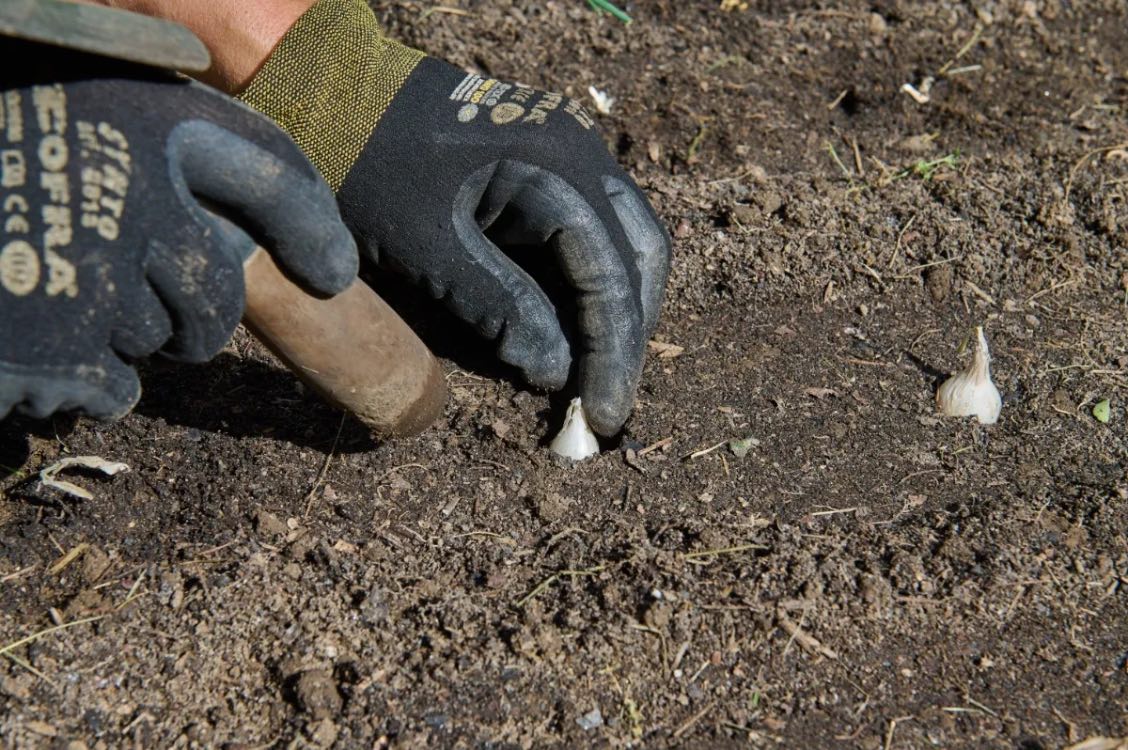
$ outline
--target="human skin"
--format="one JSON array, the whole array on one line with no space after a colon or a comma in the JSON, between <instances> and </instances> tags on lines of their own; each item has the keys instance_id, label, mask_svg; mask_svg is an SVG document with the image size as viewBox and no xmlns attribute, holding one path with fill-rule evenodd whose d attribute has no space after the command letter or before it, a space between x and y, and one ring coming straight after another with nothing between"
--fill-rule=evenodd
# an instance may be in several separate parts
<instances>
[{"instance_id":1,"label":"human skin","mask_svg":"<svg viewBox=\"0 0 1128 750\"><path fill-rule=\"evenodd\" d=\"M212 55L212 67L197 78L230 94L237 94L245 88L289 28L314 4L317 0L84 0L96 4L135 12L177 22L187 27L201 39Z\"/></svg>"}]
</instances>

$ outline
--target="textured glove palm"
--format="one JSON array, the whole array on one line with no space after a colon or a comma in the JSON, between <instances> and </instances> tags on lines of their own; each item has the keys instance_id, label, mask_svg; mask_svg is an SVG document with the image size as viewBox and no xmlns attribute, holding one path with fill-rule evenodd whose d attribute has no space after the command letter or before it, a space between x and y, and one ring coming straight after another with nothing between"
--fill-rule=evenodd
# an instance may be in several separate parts
<instances>
[{"instance_id":1,"label":"textured glove palm","mask_svg":"<svg viewBox=\"0 0 1128 750\"><path fill-rule=\"evenodd\" d=\"M112 418L128 412L141 394L137 376L125 360L161 350L176 358L200 362L219 352L238 323L244 304L242 262L258 242L267 246L296 278L324 294L342 290L355 277L357 261L354 242L341 221L331 192L288 137L260 115L210 89L146 69L33 44L4 41L4 59L21 61L0 71L0 142L3 224L0 259L0 419L13 407L40 417L61 409L79 408L94 416Z\"/></svg>"},{"instance_id":2,"label":"textured glove palm","mask_svg":"<svg viewBox=\"0 0 1128 750\"><path fill-rule=\"evenodd\" d=\"M383 38L363 0L321 0L294 25L241 97L288 130L337 192L342 215L369 256L415 279L488 338L497 338L499 358L520 368L530 383L557 390L567 382L574 358L557 310L541 286L504 251L518 246L551 252L578 308L578 374L585 410L595 430L608 435L618 430L631 411L647 340L656 322L669 266L669 239L643 194L609 155L590 118L574 100L464 72Z\"/></svg>"}]
</instances>

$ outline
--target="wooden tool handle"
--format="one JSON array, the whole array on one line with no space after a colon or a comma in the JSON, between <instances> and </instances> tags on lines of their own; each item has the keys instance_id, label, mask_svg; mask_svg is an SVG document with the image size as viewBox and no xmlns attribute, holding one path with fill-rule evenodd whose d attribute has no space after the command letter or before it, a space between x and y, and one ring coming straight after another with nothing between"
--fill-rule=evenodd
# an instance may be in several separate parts
<instances>
[{"instance_id":1,"label":"wooden tool handle","mask_svg":"<svg viewBox=\"0 0 1128 750\"><path fill-rule=\"evenodd\" d=\"M244 264L246 292L245 325L306 383L334 405L346 409L379 434L386 436L406 436L420 433L441 414L446 398L445 380L435 357L398 315L358 278L343 292L327 300L312 296L284 275L265 250L259 247Z\"/></svg>"}]
</instances>

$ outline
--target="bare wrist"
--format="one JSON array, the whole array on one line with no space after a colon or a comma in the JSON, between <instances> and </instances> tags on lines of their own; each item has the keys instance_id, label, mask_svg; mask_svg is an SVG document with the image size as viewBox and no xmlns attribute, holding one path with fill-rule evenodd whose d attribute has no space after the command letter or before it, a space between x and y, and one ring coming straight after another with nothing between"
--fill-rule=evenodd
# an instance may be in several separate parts
<instances>
[{"instance_id":1,"label":"bare wrist","mask_svg":"<svg viewBox=\"0 0 1128 750\"><path fill-rule=\"evenodd\" d=\"M202 81L235 95L244 88L269 56L280 39L299 17L315 4L316 0L182 0L170 3L165 0L97 0L101 4L178 22L193 31L206 45L212 56L212 68L198 76Z\"/></svg>"}]
</instances>

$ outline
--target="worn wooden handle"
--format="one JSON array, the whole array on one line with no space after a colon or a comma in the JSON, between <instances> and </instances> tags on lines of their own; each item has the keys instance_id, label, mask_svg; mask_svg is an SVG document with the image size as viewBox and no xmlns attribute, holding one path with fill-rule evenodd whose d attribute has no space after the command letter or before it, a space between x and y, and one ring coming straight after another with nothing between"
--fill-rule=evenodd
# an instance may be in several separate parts
<instances>
[{"instance_id":1,"label":"worn wooden handle","mask_svg":"<svg viewBox=\"0 0 1128 750\"><path fill-rule=\"evenodd\" d=\"M406 436L420 433L441 414L446 398L445 380L436 359L403 320L358 278L348 289L329 299L315 298L284 275L265 250L259 247L244 264L246 292L245 325L299 377L330 402L353 413L368 426L383 436Z\"/></svg>"}]
</instances>

